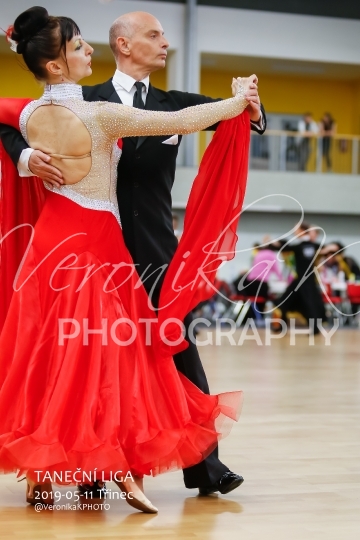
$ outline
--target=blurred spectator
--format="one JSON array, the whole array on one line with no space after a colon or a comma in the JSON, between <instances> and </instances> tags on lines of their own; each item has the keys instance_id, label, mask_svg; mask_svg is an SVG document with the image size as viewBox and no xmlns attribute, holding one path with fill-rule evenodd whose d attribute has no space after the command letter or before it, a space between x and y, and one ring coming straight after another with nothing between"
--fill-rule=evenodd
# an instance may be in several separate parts
<instances>
[{"instance_id":1,"label":"blurred spectator","mask_svg":"<svg viewBox=\"0 0 360 540\"><path fill-rule=\"evenodd\" d=\"M311 138L318 133L318 127L315 121L314 121L311 113L305 113L303 119L299 121L298 126L298 131L301 136L298 147L299 153L299 171L306 171L308 162L311 152Z\"/></svg>"},{"instance_id":2,"label":"blurred spectator","mask_svg":"<svg viewBox=\"0 0 360 540\"><path fill-rule=\"evenodd\" d=\"M332 169L331 150L332 142L332 138L336 133L336 124L331 114L325 112L319 124L319 133L322 138L322 154L326 164L327 170L329 173Z\"/></svg>"},{"instance_id":3,"label":"blurred spectator","mask_svg":"<svg viewBox=\"0 0 360 540\"><path fill-rule=\"evenodd\" d=\"M321 254L325 257L325 261L324 265L325 269L330 269L335 277L336 279L340 271L344 273L346 280L351 280L360 279L360 269L358 263L351 257L345 255L345 247L339 242L334 242L324 247ZM325 281L329 283L329 280Z\"/></svg>"},{"instance_id":4,"label":"blurred spectator","mask_svg":"<svg viewBox=\"0 0 360 540\"><path fill-rule=\"evenodd\" d=\"M237 292L246 296L250 296L268 298L268 281L274 276L279 280L283 280L283 276L280 267L277 255L274 251L267 248L267 246L263 247L258 246L257 251L253 259L251 268L246 274L241 276L234 282Z\"/></svg>"}]
</instances>

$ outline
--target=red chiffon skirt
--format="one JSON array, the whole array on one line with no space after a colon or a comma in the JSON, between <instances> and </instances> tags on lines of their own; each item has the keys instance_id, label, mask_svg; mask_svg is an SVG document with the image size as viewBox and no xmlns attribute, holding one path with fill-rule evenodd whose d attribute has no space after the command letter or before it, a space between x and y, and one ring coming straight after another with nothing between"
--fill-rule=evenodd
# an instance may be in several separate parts
<instances>
[{"instance_id":1,"label":"red chiffon skirt","mask_svg":"<svg viewBox=\"0 0 360 540\"><path fill-rule=\"evenodd\" d=\"M148 297L135 272L118 223L112 213L83 208L62 196L50 192L34 231L34 235L20 272L0 340L0 472L24 472L35 477L35 471L72 475L79 470L90 475L95 471L105 478L118 471L149 475L194 465L210 453L229 426L225 419L237 420L243 393L235 392L209 396L204 394L176 369L172 357L156 340L156 323L144 323L157 317L148 304Z\"/></svg>"}]
</instances>

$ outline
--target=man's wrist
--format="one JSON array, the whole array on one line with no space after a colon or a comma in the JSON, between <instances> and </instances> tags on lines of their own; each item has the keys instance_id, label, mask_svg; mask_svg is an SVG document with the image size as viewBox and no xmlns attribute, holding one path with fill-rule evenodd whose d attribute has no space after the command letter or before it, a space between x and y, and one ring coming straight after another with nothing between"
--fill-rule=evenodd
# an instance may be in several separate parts
<instances>
[{"instance_id":1,"label":"man's wrist","mask_svg":"<svg viewBox=\"0 0 360 540\"><path fill-rule=\"evenodd\" d=\"M33 176L33 174L30 169L29 165L29 161L34 149L30 148L27 148L22 151L17 166L18 172L20 177L28 177Z\"/></svg>"},{"instance_id":2,"label":"man's wrist","mask_svg":"<svg viewBox=\"0 0 360 540\"><path fill-rule=\"evenodd\" d=\"M264 120L263 115L261 110L260 112L260 116L258 120L251 120L251 123L255 126L262 130L264 129Z\"/></svg>"}]
</instances>

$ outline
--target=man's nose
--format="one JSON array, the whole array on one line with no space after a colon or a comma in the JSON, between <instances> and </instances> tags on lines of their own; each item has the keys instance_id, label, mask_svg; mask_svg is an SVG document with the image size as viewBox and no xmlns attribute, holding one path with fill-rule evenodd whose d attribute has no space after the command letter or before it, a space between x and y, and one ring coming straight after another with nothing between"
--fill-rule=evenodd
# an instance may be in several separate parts
<instances>
[{"instance_id":1,"label":"man's nose","mask_svg":"<svg viewBox=\"0 0 360 540\"><path fill-rule=\"evenodd\" d=\"M165 37L163 37L163 39L162 48L167 49L169 47L169 43Z\"/></svg>"}]
</instances>

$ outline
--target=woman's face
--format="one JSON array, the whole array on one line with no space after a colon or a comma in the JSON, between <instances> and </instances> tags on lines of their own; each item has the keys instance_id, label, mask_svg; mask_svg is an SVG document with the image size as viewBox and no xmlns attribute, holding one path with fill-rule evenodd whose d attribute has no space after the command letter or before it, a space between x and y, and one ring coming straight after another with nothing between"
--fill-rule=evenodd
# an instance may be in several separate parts
<instances>
[{"instance_id":1,"label":"woman's face","mask_svg":"<svg viewBox=\"0 0 360 540\"><path fill-rule=\"evenodd\" d=\"M66 43L66 62L62 60L64 69L62 76L64 82L76 83L82 79L92 74L91 63L91 56L94 50L89 44L82 39L81 35L76 35L71 40Z\"/></svg>"}]
</instances>

